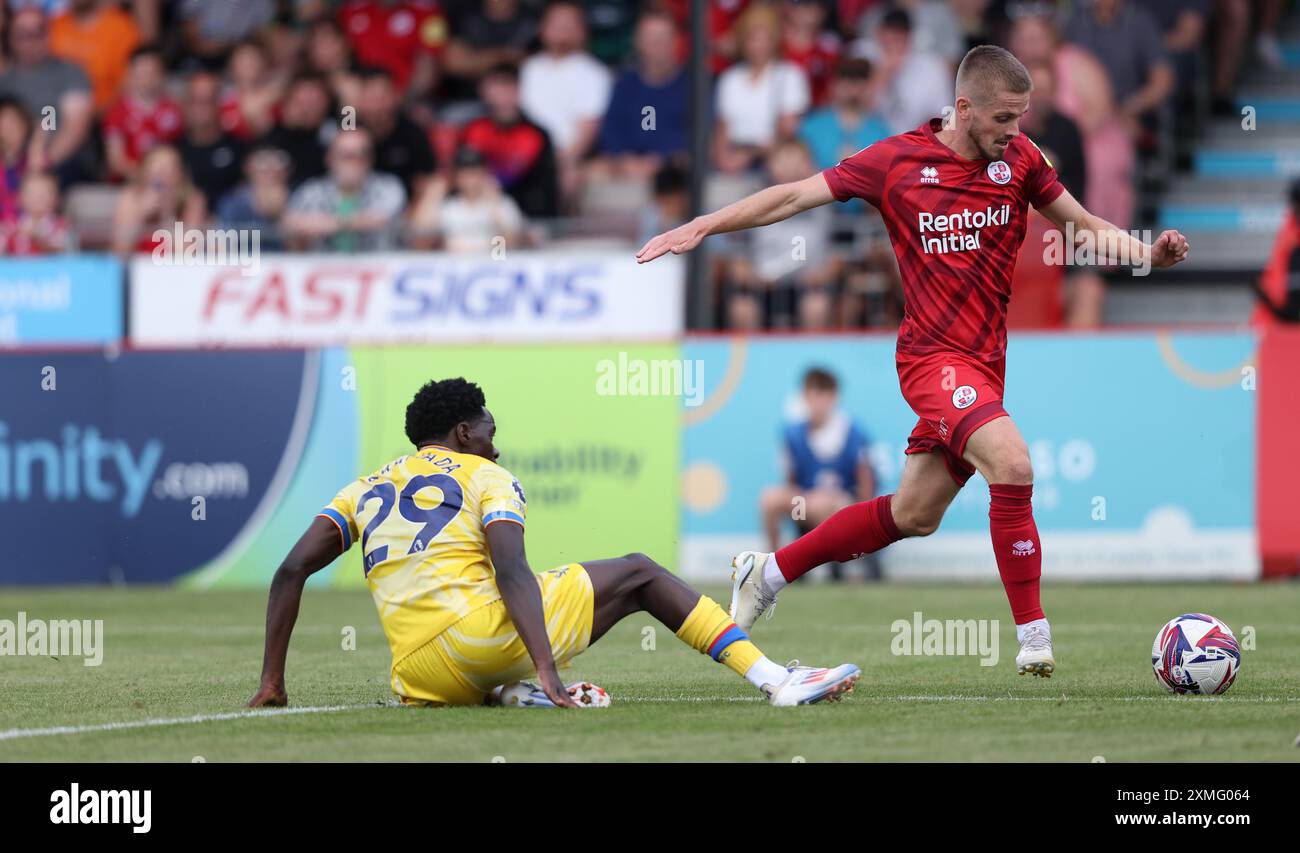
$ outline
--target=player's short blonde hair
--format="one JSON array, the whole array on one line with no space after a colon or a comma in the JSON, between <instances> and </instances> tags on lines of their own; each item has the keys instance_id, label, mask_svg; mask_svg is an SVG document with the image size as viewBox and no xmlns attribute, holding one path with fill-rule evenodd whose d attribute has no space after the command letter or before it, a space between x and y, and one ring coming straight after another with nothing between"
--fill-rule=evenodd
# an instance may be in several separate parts
<instances>
[{"instance_id":1,"label":"player's short blonde hair","mask_svg":"<svg viewBox=\"0 0 1300 853\"><path fill-rule=\"evenodd\" d=\"M979 45L968 52L959 65L956 77L956 95L965 96L975 103L984 103L1001 93L1024 94L1032 90L1032 82L1029 73L1023 64L1009 51L995 45Z\"/></svg>"}]
</instances>

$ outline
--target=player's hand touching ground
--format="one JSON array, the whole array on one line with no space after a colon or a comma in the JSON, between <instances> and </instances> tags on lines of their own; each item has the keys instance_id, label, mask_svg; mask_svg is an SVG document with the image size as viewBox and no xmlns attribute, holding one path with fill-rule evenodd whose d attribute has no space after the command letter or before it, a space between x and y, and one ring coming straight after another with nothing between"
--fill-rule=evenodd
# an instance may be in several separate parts
<instances>
[{"instance_id":1,"label":"player's hand touching ground","mask_svg":"<svg viewBox=\"0 0 1300 853\"><path fill-rule=\"evenodd\" d=\"M650 239L640 250L636 256L638 263L647 263L669 252L680 254L690 251L699 245L708 232L706 228L700 225L697 220L693 220Z\"/></svg>"},{"instance_id":2,"label":"player's hand touching ground","mask_svg":"<svg viewBox=\"0 0 1300 853\"><path fill-rule=\"evenodd\" d=\"M269 707L285 707L288 703L286 690L283 684L263 684L248 703L248 708Z\"/></svg>"},{"instance_id":3,"label":"player's hand touching ground","mask_svg":"<svg viewBox=\"0 0 1300 853\"><path fill-rule=\"evenodd\" d=\"M1163 268L1170 267L1184 260L1188 256L1189 244L1185 236L1173 229L1162 232L1152 245L1150 261L1153 268Z\"/></svg>"},{"instance_id":4,"label":"player's hand touching ground","mask_svg":"<svg viewBox=\"0 0 1300 853\"><path fill-rule=\"evenodd\" d=\"M577 708L577 704L568 692L557 671L553 668L547 673L539 672L539 685L548 698L558 707Z\"/></svg>"}]
</instances>

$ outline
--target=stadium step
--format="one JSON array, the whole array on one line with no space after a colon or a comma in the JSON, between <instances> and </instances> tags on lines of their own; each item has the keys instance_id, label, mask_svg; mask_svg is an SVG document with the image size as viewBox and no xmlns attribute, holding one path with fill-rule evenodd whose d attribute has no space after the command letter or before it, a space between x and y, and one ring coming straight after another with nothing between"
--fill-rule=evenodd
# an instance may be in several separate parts
<instances>
[{"instance_id":1,"label":"stadium step","mask_svg":"<svg viewBox=\"0 0 1300 853\"><path fill-rule=\"evenodd\" d=\"M1294 147L1289 150L1280 149L1270 140L1260 140L1261 145L1243 139L1232 147L1205 148L1197 151L1194 157L1194 170L1197 175L1216 177L1271 177L1279 179L1289 179L1300 175L1300 147Z\"/></svg>"},{"instance_id":2,"label":"stadium step","mask_svg":"<svg viewBox=\"0 0 1300 853\"><path fill-rule=\"evenodd\" d=\"M1170 270L1161 272L1162 277L1174 274L1180 277L1192 277L1200 273L1229 272L1240 272L1256 276L1263 268L1270 254L1275 238L1275 231L1253 230L1247 231L1186 229L1184 233L1188 239L1191 250L1185 262Z\"/></svg>"},{"instance_id":3,"label":"stadium step","mask_svg":"<svg viewBox=\"0 0 1300 853\"><path fill-rule=\"evenodd\" d=\"M1296 95L1294 84L1284 81L1277 81L1265 87L1255 87L1240 94L1237 98L1238 113L1250 106L1254 108L1257 121L1262 123L1271 121L1300 122L1300 95Z\"/></svg>"},{"instance_id":4,"label":"stadium step","mask_svg":"<svg viewBox=\"0 0 1300 853\"><path fill-rule=\"evenodd\" d=\"M1276 146L1295 148L1300 145L1300 122L1266 120L1262 122L1258 122L1253 130L1244 130L1241 119L1226 119L1213 122L1207 128L1203 142L1208 147L1220 148L1229 147L1248 138L1261 145L1260 140L1267 140Z\"/></svg>"},{"instance_id":5,"label":"stadium step","mask_svg":"<svg viewBox=\"0 0 1300 853\"><path fill-rule=\"evenodd\" d=\"M1248 321L1256 300L1248 287L1238 284L1228 284L1211 281L1201 282L1180 280L1176 288L1164 284L1126 284L1108 289L1104 321L1107 325L1124 324L1162 327L1181 324L1208 324L1243 323Z\"/></svg>"},{"instance_id":6,"label":"stadium step","mask_svg":"<svg viewBox=\"0 0 1300 853\"><path fill-rule=\"evenodd\" d=\"M1161 205L1159 212L1158 229L1174 228L1184 232L1198 230L1224 230L1240 232L1261 231L1273 235L1281 226L1285 217L1286 205L1280 202L1275 204L1264 204L1166 203Z\"/></svg>"}]
</instances>

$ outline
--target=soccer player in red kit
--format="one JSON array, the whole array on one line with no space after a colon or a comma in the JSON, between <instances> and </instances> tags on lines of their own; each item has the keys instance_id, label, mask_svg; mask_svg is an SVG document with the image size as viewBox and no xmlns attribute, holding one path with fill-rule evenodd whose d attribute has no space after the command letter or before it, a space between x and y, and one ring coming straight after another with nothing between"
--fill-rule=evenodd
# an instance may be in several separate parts
<instances>
[{"instance_id":1,"label":"soccer player in red kit","mask_svg":"<svg viewBox=\"0 0 1300 853\"><path fill-rule=\"evenodd\" d=\"M959 490L977 469L989 484L991 543L1017 628L1017 672L1049 677L1055 668L1050 629L1039 599L1042 547L1032 513L1032 468L1026 443L1003 406L1007 306L1012 275L1031 204L1060 230L1108 249L1111 260L1168 267L1186 258L1189 244L1178 231L1166 230L1150 245L1086 211L1059 182L1052 164L1018 128L1030 101L1031 81L1025 67L1006 50L985 44L969 51L957 70L954 110L946 123L934 119L912 131L877 142L823 172L797 182L773 186L651 239L636 255L639 262L692 250L705 236L769 224L834 200L864 199L881 211L897 258L904 286L905 310L898 337L896 361L902 393L919 418L906 448L907 460L897 492L847 507L776 553L744 552L734 559L732 618L745 631L774 603L779 589L821 564L873 552L901 538L932 534Z\"/></svg>"}]
</instances>

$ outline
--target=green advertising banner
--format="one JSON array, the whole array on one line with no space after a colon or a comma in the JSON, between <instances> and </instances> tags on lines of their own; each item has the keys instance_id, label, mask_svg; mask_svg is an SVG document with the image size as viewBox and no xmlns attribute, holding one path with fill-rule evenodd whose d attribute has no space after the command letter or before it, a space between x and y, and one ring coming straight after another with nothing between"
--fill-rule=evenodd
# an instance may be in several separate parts
<instances>
[{"instance_id":1,"label":"green advertising banner","mask_svg":"<svg viewBox=\"0 0 1300 853\"><path fill-rule=\"evenodd\" d=\"M287 470L283 489L265 498L265 509L218 560L190 574L183 582L198 587L268 584L278 564L313 517L351 478L367 474L413 449L404 436L405 409L416 390L429 380L461 376L481 384L498 426L499 462L519 479L528 497L527 547L530 562L539 572L569 562L604 558L641 550L672 569L675 563L679 509L677 485L681 400L669 383L636 381L650 370L681 362L679 344L615 344L361 348L322 350L309 431L296 458L281 460ZM365 583L357 548L311 579L312 585L361 586Z\"/></svg>"}]
</instances>

